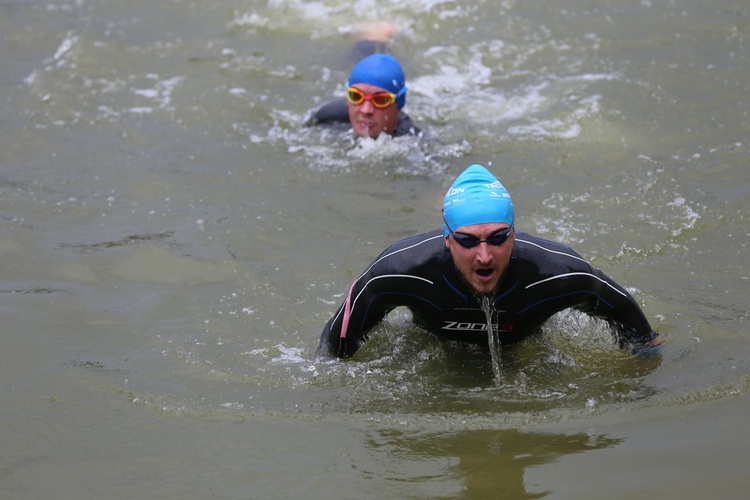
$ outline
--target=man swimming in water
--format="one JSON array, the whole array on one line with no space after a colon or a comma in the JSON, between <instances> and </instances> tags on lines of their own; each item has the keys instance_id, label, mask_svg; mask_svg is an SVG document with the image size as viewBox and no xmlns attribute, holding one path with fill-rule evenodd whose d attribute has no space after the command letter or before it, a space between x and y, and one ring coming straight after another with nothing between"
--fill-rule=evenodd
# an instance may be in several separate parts
<instances>
[{"instance_id":1,"label":"man swimming in water","mask_svg":"<svg viewBox=\"0 0 750 500\"><path fill-rule=\"evenodd\" d=\"M405 77L401 64L392 56L384 53L386 40L393 34L382 32L391 25L383 23L374 23L363 34L355 49L355 53L361 56L369 54L356 64L350 74L347 84L346 98L328 103L315 110L307 122L308 125L331 123L349 123L357 136L377 138L382 132L395 137L405 135L417 135L421 132L412 122L411 118L401 109L405 106L407 89Z\"/></svg>"},{"instance_id":2,"label":"man swimming in water","mask_svg":"<svg viewBox=\"0 0 750 500\"><path fill-rule=\"evenodd\" d=\"M491 320L503 344L518 342L537 332L545 321L558 312L568 308L574 308L609 322L620 346L638 351L659 345L660 341L632 296L623 288L568 247L515 230L514 206L507 190L487 169L479 165L472 165L459 175L445 196L443 207L443 228L397 242L384 251L351 286L343 303L325 326L321 336L318 351L342 358L352 356L366 339L368 332L396 307L405 306L410 310L416 323L443 339L487 344L487 317L480 304L483 297L488 298L491 305Z\"/></svg>"}]
</instances>

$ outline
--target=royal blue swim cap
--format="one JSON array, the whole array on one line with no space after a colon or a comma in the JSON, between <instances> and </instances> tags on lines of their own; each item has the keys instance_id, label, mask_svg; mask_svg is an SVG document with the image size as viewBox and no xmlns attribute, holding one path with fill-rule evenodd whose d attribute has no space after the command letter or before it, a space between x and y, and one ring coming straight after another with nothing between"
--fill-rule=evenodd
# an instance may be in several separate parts
<instances>
[{"instance_id":1,"label":"royal blue swim cap","mask_svg":"<svg viewBox=\"0 0 750 500\"><path fill-rule=\"evenodd\" d=\"M496 177L483 166L475 164L467 168L463 173L458 176L451 187L445 195L443 208L444 224L444 237L448 237L450 233L448 226L455 231L463 227L476 224L491 223L503 223L514 226L514 207L509 193Z\"/></svg>"},{"instance_id":2,"label":"royal blue swim cap","mask_svg":"<svg viewBox=\"0 0 750 500\"><path fill-rule=\"evenodd\" d=\"M357 84L367 84L379 87L398 96L396 102L399 109L404 108L406 96L405 76L402 68L398 61L393 57L387 54L378 53L370 55L359 62L353 69L350 75L347 83L347 87Z\"/></svg>"}]
</instances>

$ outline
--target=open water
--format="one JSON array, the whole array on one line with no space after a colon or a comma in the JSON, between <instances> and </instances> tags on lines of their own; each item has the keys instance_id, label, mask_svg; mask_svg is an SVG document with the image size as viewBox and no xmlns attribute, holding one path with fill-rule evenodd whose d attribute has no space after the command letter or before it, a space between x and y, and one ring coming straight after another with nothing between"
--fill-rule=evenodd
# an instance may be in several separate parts
<instances>
[{"instance_id":1,"label":"open water","mask_svg":"<svg viewBox=\"0 0 750 500\"><path fill-rule=\"evenodd\" d=\"M750 4L745 0L513 0L468 2L447 0L213 0L0 0L0 499L527 498L740 498L747 494L750 457L750 330L748 321L750 182ZM439 226L441 197L456 175L475 161L490 166L514 195L520 229L569 244L632 292L665 340L661 356L640 359L617 350L602 325L570 312L552 318L541 337L503 352L500 384L487 353L440 343L410 325L407 313L397 310L353 360L343 362L314 356L320 331L353 280L389 242ZM356 140L345 131L302 126L309 110L344 92L356 23L386 19L401 28L391 48L406 68L409 90L406 110L431 139Z\"/></svg>"}]
</instances>

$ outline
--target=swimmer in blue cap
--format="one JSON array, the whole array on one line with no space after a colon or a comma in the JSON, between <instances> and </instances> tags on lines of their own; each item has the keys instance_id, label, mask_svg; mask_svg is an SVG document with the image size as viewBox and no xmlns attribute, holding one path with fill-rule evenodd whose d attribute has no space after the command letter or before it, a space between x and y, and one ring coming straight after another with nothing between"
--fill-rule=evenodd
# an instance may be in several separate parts
<instances>
[{"instance_id":1,"label":"swimmer in blue cap","mask_svg":"<svg viewBox=\"0 0 750 500\"><path fill-rule=\"evenodd\" d=\"M444 340L468 342L487 346L489 326L498 332L501 344L512 344L539 333L543 324L553 315L568 308L573 308L608 322L619 345L635 352L650 351L662 342L630 293L567 246L517 231L514 207L509 193L493 174L482 165L472 165L458 176L445 195L442 213L443 227L420 235L406 238L391 245L355 280L338 310L325 326L320 338L319 351L343 358L352 356L366 339L371 329L396 307L405 307L411 311L415 324ZM488 326L487 314L491 315L492 325Z\"/></svg>"},{"instance_id":2,"label":"swimmer in blue cap","mask_svg":"<svg viewBox=\"0 0 750 500\"><path fill-rule=\"evenodd\" d=\"M358 136L375 138L384 133L392 136L417 135L421 132L415 127L407 114L401 111L405 104L407 91L405 75L400 63L393 56L383 53L372 53L360 60L353 68L346 83L346 100L330 102L316 110L308 121L308 124L329 123L349 123ZM365 45L360 43L358 47L361 53L362 47L370 47L373 51L385 44Z\"/></svg>"},{"instance_id":3,"label":"swimmer in blue cap","mask_svg":"<svg viewBox=\"0 0 750 500\"><path fill-rule=\"evenodd\" d=\"M356 134L363 137L376 137L383 132L393 136L398 127L400 110L404 106L407 92L404 73L401 66L395 58L387 54L372 54L361 61L353 68L347 83L347 92L348 114L350 123Z\"/></svg>"},{"instance_id":4,"label":"swimmer in blue cap","mask_svg":"<svg viewBox=\"0 0 750 500\"><path fill-rule=\"evenodd\" d=\"M467 282L479 294L488 294L497 288L510 260L513 246L515 217L513 204L509 193L496 177L483 166L475 164L467 168L454 182L445 195L443 207L443 232L446 246L450 251L457 268ZM480 245L484 241L488 245Z\"/></svg>"}]
</instances>

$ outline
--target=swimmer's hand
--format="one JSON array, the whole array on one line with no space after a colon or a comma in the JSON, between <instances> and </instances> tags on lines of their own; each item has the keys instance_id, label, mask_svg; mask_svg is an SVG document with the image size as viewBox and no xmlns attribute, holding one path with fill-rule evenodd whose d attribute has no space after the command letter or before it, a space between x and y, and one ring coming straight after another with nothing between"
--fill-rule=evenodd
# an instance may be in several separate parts
<instances>
[{"instance_id":1,"label":"swimmer's hand","mask_svg":"<svg viewBox=\"0 0 750 500\"><path fill-rule=\"evenodd\" d=\"M645 344L636 345L632 347L632 352L637 355L647 356L654 355L658 354L660 351L659 347L664 343L664 339L659 338L655 338Z\"/></svg>"}]
</instances>

